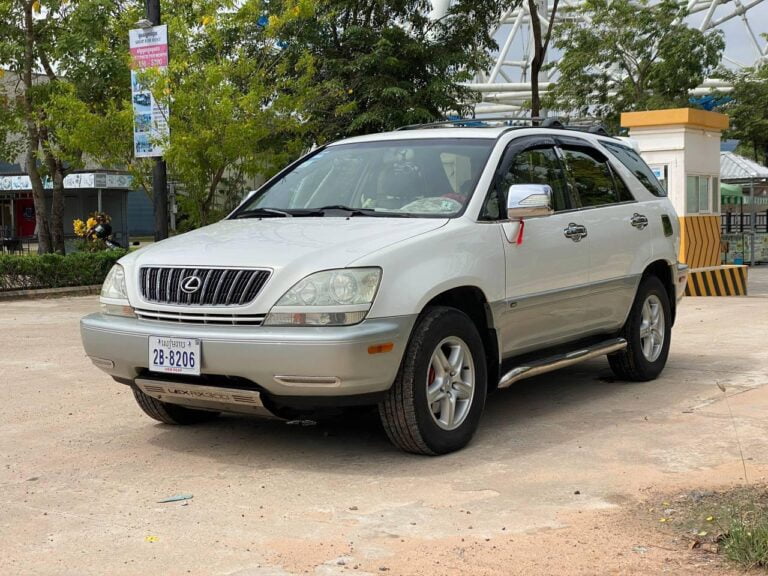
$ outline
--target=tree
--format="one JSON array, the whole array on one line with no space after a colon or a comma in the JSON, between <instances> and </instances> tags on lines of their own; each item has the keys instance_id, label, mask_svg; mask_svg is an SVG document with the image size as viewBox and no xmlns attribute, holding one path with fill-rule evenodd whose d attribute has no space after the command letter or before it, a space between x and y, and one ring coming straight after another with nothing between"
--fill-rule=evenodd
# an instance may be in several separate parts
<instances>
[{"instance_id":1,"label":"tree","mask_svg":"<svg viewBox=\"0 0 768 576\"><path fill-rule=\"evenodd\" d=\"M541 101L539 89L540 73L544 65L546 55L552 35L554 24L559 2L559 0L554 0L552 5L550 17L545 35L542 38L541 21L539 11L539 2L536 0L528 0L528 8L531 21L531 26L533 38L534 53L531 64L531 117L536 118L540 116L541 112Z\"/></svg>"},{"instance_id":2,"label":"tree","mask_svg":"<svg viewBox=\"0 0 768 576\"><path fill-rule=\"evenodd\" d=\"M289 19L272 18L279 42L292 65L287 70L296 69L312 81L297 84L302 90L300 114L307 127L309 138L319 144L343 137L392 129L405 125L439 120L449 113L468 115L478 95L463 84L488 63L488 52L497 46L489 34L500 12L501 3L494 0L460 0L452 5L446 16L436 21L429 18L430 2L423 0L400 0L385 2L380 0L305 2L279 4Z\"/></svg>"},{"instance_id":3,"label":"tree","mask_svg":"<svg viewBox=\"0 0 768 576\"><path fill-rule=\"evenodd\" d=\"M728 137L740 140L739 152L744 154L768 166L768 65L764 64L756 68L746 69L737 73L722 73L724 78L731 81L734 89L728 95L728 101L718 110L729 115L731 120L731 128L727 134Z\"/></svg>"},{"instance_id":4,"label":"tree","mask_svg":"<svg viewBox=\"0 0 768 576\"><path fill-rule=\"evenodd\" d=\"M39 252L64 252L64 179L67 173L83 165L84 150L91 146L94 135L75 130L84 115L103 116L115 111L116 102L122 100L129 85L127 73L127 22L135 20L136 6L113 0L49 0L43 4L38 0L0 0L0 64L7 67L21 79L10 99L6 113L0 116L0 134L10 132L14 126L24 125L23 147L26 170L30 178L35 206ZM45 180L51 181L52 195L50 212L45 204Z\"/></svg>"},{"instance_id":5,"label":"tree","mask_svg":"<svg viewBox=\"0 0 768 576\"><path fill-rule=\"evenodd\" d=\"M686 9L674 0L664 0L652 5L646 0L586 0L584 4L575 10L575 15L582 16L562 23L556 31L554 46L564 54L557 66L560 77L550 97L550 103L558 109L582 115L595 115L617 124L619 112L684 106L688 105L689 92L703 81L719 62L725 44L719 30L706 33L685 26Z\"/></svg>"}]
</instances>

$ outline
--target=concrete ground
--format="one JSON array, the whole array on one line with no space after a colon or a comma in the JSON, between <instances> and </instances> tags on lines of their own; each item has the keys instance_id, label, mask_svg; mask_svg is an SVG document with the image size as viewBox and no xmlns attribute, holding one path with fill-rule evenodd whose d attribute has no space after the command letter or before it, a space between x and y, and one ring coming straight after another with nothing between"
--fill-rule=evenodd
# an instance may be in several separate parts
<instances>
[{"instance_id":1,"label":"concrete ground","mask_svg":"<svg viewBox=\"0 0 768 576\"><path fill-rule=\"evenodd\" d=\"M79 341L78 318L98 308L95 296L0 303L0 574L223 574L247 576L398 574L721 574L730 572L718 557L688 550L672 529L663 528L648 502L661 493L673 498L688 490L733 486L744 482L739 446L743 449L749 482L762 482L768 474L768 341L768 268L751 270L752 292L747 298L687 298L680 309L667 369L657 381L641 384L614 383L604 358L523 382L491 397L476 440L462 452L439 458L407 456L389 445L375 418L344 424L301 427L269 418L225 417L214 423L189 428L162 426L142 415L126 387L114 383L85 358ZM191 500L158 504L158 500L180 494L194 495ZM728 403L716 384L726 386Z\"/></svg>"}]
</instances>

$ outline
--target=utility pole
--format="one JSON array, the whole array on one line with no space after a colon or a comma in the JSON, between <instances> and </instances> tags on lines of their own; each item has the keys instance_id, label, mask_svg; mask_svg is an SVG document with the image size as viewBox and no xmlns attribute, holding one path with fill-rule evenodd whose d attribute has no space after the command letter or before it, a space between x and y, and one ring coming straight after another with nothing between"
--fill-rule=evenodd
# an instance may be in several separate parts
<instances>
[{"instance_id":1,"label":"utility pole","mask_svg":"<svg viewBox=\"0 0 768 576\"><path fill-rule=\"evenodd\" d=\"M152 182L155 227L154 240L159 241L168 238L168 203L167 180L167 170L166 163L161 155L155 158L155 162L153 167ZM151 22L153 26L161 25L160 0L145 0L145 16Z\"/></svg>"}]
</instances>

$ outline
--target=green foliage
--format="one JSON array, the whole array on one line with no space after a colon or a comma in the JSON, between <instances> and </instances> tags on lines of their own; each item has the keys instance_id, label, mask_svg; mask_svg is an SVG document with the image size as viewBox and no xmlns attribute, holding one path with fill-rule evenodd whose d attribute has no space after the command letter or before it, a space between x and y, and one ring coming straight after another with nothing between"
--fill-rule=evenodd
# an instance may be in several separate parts
<instances>
[{"instance_id":1,"label":"green foliage","mask_svg":"<svg viewBox=\"0 0 768 576\"><path fill-rule=\"evenodd\" d=\"M732 82L733 90L728 95L731 99L718 110L729 115L731 119L731 128L726 137L741 140L738 152L768 166L768 65L764 65L757 68L743 70L737 73L722 71L723 78Z\"/></svg>"},{"instance_id":2,"label":"green foliage","mask_svg":"<svg viewBox=\"0 0 768 576\"><path fill-rule=\"evenodd\" d=\"M110 268L127 252L122 250L88 253L73 253L65 256L58 254L28 255L18 255L0 254L0 291L9 290L95 285L102 283Z\"/></svg>"},{"instance_id":3,"label":"green foliage","mask_svg":"<svg viewBox=\"0 0 768 576\"><path fill-rule=\"evenodd\" d=\"M187 226L206 225L222 214L216 200L219 193L229 197L246 177L272 174L282 165L299 154L302 147L300 136L301 125L296 113L296 98L291 91L285 90L286 79L280 66L284 58L266 26L258 24L259 16L268 13L265 3L257 1L240 3L210 0L198 0L184 3L166 3L163 22L168 23L172 55L167 73L145 72L139 80L151 89L155 97L169 105L170 141L166 143L165 157L168 163L170 178L180 184L179 202L188 219Z\"/></svg>"},{"instance_id":4,"label":"green foliage","mask_svg":"<svg viewBox=\"0 0 768 576\"><path fill-rule=\"evenodd\" d=\"M726 556L731 560L747 570L755 568L768 568L768 516L763 508L755 508L732 522L725 538L724 548Z\"/></svg>"},{"instance_id":5,"label":"green foliage","mask_svg":"<svg viewBox=\"0 0 768 576\"><path fill-rule=\"evenodd\" d=\"M297 96L302 116L311 141L320 144L342 137L392 129L405 125L436 120L449 113L468 114L477 95L463 84L488 63L488 51L496 46L489 33L503 3L491 0L472 1L462 0L454 3L446 17L434 23L427 18L431 3L421 0L399 0L395 2L330 0L325 2L284 2L279 5L287 16L271 18L271 27L282 45L287 60L286 73L297 75Z\"/></svg>"},{"instance_id":6,"label":"green foliage","mask_svg":"<svg viewBox=\"0 0 768 576\"><path fill-rule=\"evenodd\" d=\"M647 0L588 0L574 11L589 16L588 21L567 20L556 28L554 46L564 54L557 66L560 78L549 99L549 106L579 115L594 115L617 123L619 112L688 106L688 92L699 85L719 62L724 45L721 33L716 31L705 33L685 25L686 8L674 0L665 0L651 5ZM561 14L567 15L570 11L561 6Z\"/></svg>"},{"instance_id":7,"label":"green foliage","mask_svg":"<svg viewBox=\"0 0 768 576\"><path fill-rule=\"evenodd\" d=\"M25 151L27 169L32 180L40 233L39 242L42 251L64 250L63 197L63 177L71 171L85 166L85 153L106 167L115 167L130 159L131 141L125 138L125 102L130 86L127 32L140 13L139 3L108 0L48 0L44 2L25 0L0 0L0 64L18 77L20 81L8 85L10 93L2 96L5 105L0 113L0 157L13 161L20 152ZM48 211L43 205L41 180L49 178L54 182L53 203ZM24 132L24 138L13 140L8 146L8 135Z\"/></svg>"}]
</instances>

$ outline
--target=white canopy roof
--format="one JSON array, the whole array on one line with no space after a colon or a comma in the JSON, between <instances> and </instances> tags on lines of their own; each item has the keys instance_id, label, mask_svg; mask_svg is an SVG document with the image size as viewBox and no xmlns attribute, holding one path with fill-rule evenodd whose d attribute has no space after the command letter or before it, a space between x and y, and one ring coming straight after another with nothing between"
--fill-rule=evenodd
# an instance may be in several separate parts
<instances>
[{"instance_id":1,"label":"white canopy roof","mask_svg":"<svg viewBox=\"0 0 768 576\"><path fill-rule=\"evenodd\" d=\"M732 152L720 152L720 177L722 181L736 181L768 179L768 168L745 157L736 154Z\"/></svg>"}]
</instances>

